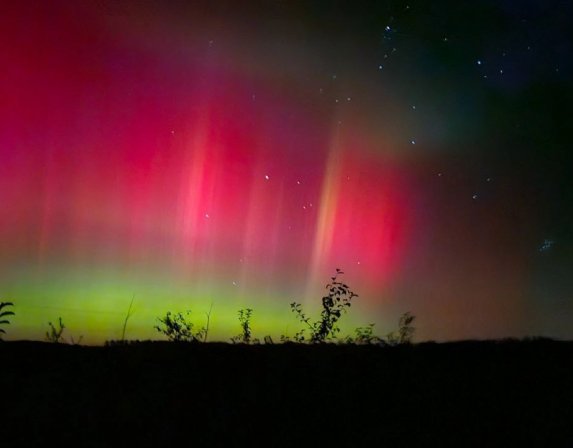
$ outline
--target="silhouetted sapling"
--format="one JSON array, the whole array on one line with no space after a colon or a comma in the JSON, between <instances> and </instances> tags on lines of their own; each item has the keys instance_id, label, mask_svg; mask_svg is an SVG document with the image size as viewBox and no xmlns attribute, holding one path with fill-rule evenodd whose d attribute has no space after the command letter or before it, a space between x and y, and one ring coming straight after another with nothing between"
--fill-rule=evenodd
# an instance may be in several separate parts
<instances>
[{"instance_id":1,"label":"silhouetted sapling","mask_svg":"<svg viewBox=\"0 0 573 448\"><path fill-rule=\"evenodd\" d=\"M11 306L13 306L13 302L0 302L0 325L10 325L10 321L5 318L9 316L13 316L16 314L12 311L3 311L4 308ZM5 330L1 328L0 329L0 340L2 340L2 334L6 334Z\"/></svg>"},{"instance_id":2,"label":"silhouetted sapling","mask_svg":"<svg viewBox=\"0 0 573 448\"><path fill-rule=\"evenodd\" d=\"M185 314L181 312L175 313L167 312L164 318L158 318L159 323L161 324L154 326L157 331L165 335L169 341L178 342L199 342L203 340L207 331L205 327L197 331L193 331L194 324L185 317L192 312L188 310Z\"/></svg>"},{"instance_id":3,"label":"silhouetted sapling","mask_svg":"<svg viewBox=\"0 0 573 448\"><path fill-rule=\"evenodd\" d=\"M325 286L329 293L322 298L322 309L320 319L315 322L311 322L309 317L302 311L302 307L300 303L294 302L290 304L291 311L294 312L298 319L308 327L296 333L293 339L300 343L305 341L305 330L310 330L310 336L309 341L312 343L320 343L324 342L328 339L335 339L340 330L337 324L342 315L351 305L351 300L355 297L359 297L344 283L338 281L338 276L344 274L341 270L337 268L335 276L330 278L332 281Z\"/></svg>"},{"instance_id":4,"label":"silhouetted sapling","mask_svg":"<svg viewBox=\"0 0 573 448\"><path fill-rule=\"evenodd\" d=\"M242 343L247 344L251 343L251 339L252 333L250 326L250 322L253 310L249 308L245 309L240 309L238 312L238 317L241 328L242 331L240 335L232 337L231 340L234 343Z\"/></svg>"}]
</instances>

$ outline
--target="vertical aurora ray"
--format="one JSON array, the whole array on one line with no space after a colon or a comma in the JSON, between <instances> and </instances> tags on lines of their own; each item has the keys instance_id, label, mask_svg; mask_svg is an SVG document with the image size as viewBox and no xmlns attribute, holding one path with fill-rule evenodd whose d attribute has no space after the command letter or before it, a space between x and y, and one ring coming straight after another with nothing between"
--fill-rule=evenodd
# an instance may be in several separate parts
<instances>
[{"instance_id":1,"label":"vertical aurora ray","mask_svg":"<svg viewBox=\"0 0 573 448\"><path fill-rule=\"evenodd\" d=\"M407 239L413 217L410 210L399 203L409 197L409 187L400 173L400 167L394 162L368 156L367 143L354 141L341 134L337 126L334 131L326 161L320 197L312 255L312 266L307 296L311 297L320 292L321 279L328 278L333 272L333 267L341 267L350 272L354 279L368 291L378 291L378 301L384 297L386 288L400 268L400 264L407 249ZM365 299L371 303L377 300L367 293Z\"/></svg>"},{"instance_id":2,"label":"vertical aurora ray","mask_svg":"<svg viewBox=\"0 0 573 448\"><path fill-rule=\"evenodd\" d=\"M336 132L333 138L327 157L326 163L320 195L312 253L311 273L307 287L307 296L317 292L317 283L320 278L324 278L324 272L325 264L330 261L329 255L331 254L335 225L336 209L339 203L339 194L341 170L341 150L338 144Z\"/></svg>"}]
</instances>

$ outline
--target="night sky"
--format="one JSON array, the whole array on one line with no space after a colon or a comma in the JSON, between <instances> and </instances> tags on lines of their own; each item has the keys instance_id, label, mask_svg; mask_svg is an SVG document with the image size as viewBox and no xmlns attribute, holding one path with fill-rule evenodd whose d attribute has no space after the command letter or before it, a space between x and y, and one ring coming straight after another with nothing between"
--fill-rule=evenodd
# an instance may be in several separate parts
<instances>
[{"instance_id":1,"label":"night sky","mask_svg":"<svg viewBox=\"0 0 573 448\"><path fill-rule=\"evenodd\" d=\"M573 97L573 1L424 1L103 1L37 1L0 3L0 299L16 303L6 339L43 339L48 323L62 316L69 334L91 344L119 338L124 316L133 296L134 310L126 336L135 339L157 338L155 318L167 311L190 310L198 326L212 303L211 338L223 340L239 332L237 309L252 307L254 336L293 334L300 328L288 307L293 300L316 312L326 284L337 267L358 297L342 323L343 335L372 321L380 335L395 329L399 315L409 310L416 315L416 341L539 335L573 339L573 153L570 141Z\"/></svg>"}]
</instances>

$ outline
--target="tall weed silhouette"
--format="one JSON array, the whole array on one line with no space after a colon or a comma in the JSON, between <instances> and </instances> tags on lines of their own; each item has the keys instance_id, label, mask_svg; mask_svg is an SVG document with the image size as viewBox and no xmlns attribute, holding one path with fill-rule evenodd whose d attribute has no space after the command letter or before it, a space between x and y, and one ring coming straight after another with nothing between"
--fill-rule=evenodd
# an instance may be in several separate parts
<instances>
[{"instance_id":1,"label":"tall weed silhouette","mask_svg":"<svg viewBox=\"0 0 573 448\"><path fill-rule=\"evenodd\" d=\"M58 324L57 328L51 322L47 322L50 328L46 333L46 341L53 343L59 343L64 342L63 337L63 333L66 328L61 317L58 317Z\"/></svg>"},{"instance_id":2,"label":"tall weed silhouette","mask_svg":"<svg viewBox=\"0 0 573 448\"><path fill-rule=\"evenodd\" d=\"M133 313L132 308L135 296L136 295L133 295L123 323L122 332L121 343L125 343L125 337L127 326L128 321L132 315Z\"/></svg>"},{"instance_id":3,"label":"tall weed silhouette","mask_svg":"<svg viewBox=\"0 0 573 448\"><path fill-rule=\"evenodd\" d=\"M293 339L300 343L306 341L305 331L309 330L310 335L308 340L312 343L322 343L329 339L335 339L340 330L337 324L343 314L351 305L351 300L358 295L352 291L348 285L338 280L339 276L344 274L341 270L337 268L336 273L326 287L328 294L322 298L322 309L320 319L314 322L303 312L301 304L296 302L290 304L291 310L296 316L300 322L305 324L307 327L296 333Z\"/></svg>"}]
</instances>

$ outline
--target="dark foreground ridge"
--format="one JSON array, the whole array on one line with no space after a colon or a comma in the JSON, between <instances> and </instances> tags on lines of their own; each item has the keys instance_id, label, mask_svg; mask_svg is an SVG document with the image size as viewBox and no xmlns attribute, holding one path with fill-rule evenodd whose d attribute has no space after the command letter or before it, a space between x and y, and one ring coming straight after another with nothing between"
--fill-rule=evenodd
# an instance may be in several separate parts
<instances>
[{"instance_id":1,"label":"dark foreground ridge","mask_svg":"<svg viewBox=\"0 0 573 448\"><path fill-rule=\"evenodd\" d=\"M462 446L503 446L510 443L525 446L570 446L573 442L573 343L544 340L431 344L395 347L337 345L274 345L184 344L148 342L102 347L91 347L31 342L0 343L2 415L2 446L45 446L52 443L62 446L181 446L381 446L385 443L403 446L424 442L439 447L452 440Z\"/></svg>"}]
</instances>

